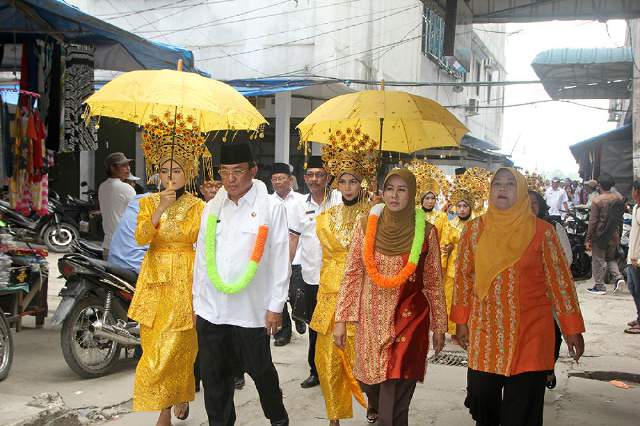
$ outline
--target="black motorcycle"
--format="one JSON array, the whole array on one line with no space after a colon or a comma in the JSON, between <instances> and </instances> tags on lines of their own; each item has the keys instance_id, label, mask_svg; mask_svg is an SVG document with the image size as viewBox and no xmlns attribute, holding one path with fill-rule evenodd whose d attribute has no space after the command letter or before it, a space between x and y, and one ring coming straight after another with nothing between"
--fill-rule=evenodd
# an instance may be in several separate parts
<instances>
[{"instance_id":1,"label":"black motorcycle","mask_svg":"<svg viewBox=\"0 0 640 426\"><path fill-rule=\"evenodd\" d=\"M68 252L73 241L78 238L78 229L75 223L69 218L65 214L64 206L55 192L51 192L50 195L47 215L41 217L34 214L28 217L12 209L8 201L0 200L0 215L16 239L27 242L44 243L50 251L60 253Z\"/></svg>"},{"instance_id":2,"label":"black motorcycle","mask_svg":"<svg viewBox=\"0 0 640 426\"><path fill-rule=\"evenodd\" d=\"M0 381L6 379L10 371L13 358L13 353L14 349L11 331L9 323L2 309L0 307Z\"/></svg>"},{"instance_id":3,"label":"black motorcycle","mask_svg":"<svg viewBox=\"0 0 640 426\"><path fill-rule=\"evenodd\" d=\"M576 207L567 213L567 217L564 222L564 225L568 235L572 250L573 260L571 267L572 276L576 279L590 279L592 274L591 261L591 257L588 253L585 246L588 225L589 209L585 207Z\"/></svg>"},{"instance_id":4,"label":"black motorcycle","mask_svg":"<svg viewBox=\"0 0 640 426\"><path fill-rule=\"evenodd\" d=\"M88 200L83 200L79 198L68 195L63 199L64 213L65 217L71 222L77 225L81 237L93 240L101 240L105 237L102 228L102 220L98 198L98 193L94 190L88 187L87 182L83 182L79 185L86 190L81 193L86 196Z\"/></svg>"},{"instance_id":5,"label":"black motorcycle","mask_svg":"<svg viewBox=\"0 0 640 426\"><path fill-rule=\"evenodd\" d=\"M135 291L136 273L92 257L100 253L89 244L80 242L74 246L74 250L82 250L85 254L76 253L68 254L58 261L58 269L67 282L60 294L62 300L51 321L53 325L62 324L61 335L61 347L65 360L71 369L83 378L93 378L108 374L120 360L120 352L124 347L127 357L133 357L133 349L140 345L140 335L138 323L128 321L127 312Z\"/></svg>"}]
</instances>

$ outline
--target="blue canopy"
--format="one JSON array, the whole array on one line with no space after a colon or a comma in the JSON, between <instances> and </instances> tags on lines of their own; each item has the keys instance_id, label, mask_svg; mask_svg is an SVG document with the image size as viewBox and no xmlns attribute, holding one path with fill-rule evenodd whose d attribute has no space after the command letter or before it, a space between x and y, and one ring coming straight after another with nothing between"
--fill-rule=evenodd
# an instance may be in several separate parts
<instances>
[{"instance_id":1,"label":"blue canopy","mask_svg":"<svg viewBox=\"0 0 640 426\"><path fill-rule=\"evenodd\" d=\"M183 60L185 70L194 71L194 54L188 50L144 39L138 36L85 13L61 0L0 0L0 43L21 42L30 38L48 36L62 42L74 42L93 45L96 47L95 68L118 71L128 71L140 69L174 69L179 59Z\"/></svg>"},{"instance_id":2,"label":"blue canopy","mask_svg":"<svg viewBox=\"0 0 640 426\"><path fill-rule=\"evenodd\" d=\"M241 79L237 80L224 81L233 87L238 91L245 96L266 96L273 95L280 92L301 90L306 87L331 83L335 83L335 80L322 80L300 79Z\"/></svg>"}]
</instances>

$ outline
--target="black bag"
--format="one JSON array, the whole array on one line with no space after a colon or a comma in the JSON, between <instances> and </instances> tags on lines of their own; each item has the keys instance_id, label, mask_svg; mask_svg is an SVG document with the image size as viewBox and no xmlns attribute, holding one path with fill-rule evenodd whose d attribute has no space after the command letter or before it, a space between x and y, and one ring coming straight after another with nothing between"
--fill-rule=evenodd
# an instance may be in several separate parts
<instances>
[{"instance_id":1,"label":"black bag","mask_svg":"<svg viewBox=\"0 0 640 426\"><path fill-rule=\"evenodd\" d=\"M296 288L293 295L293 300L291 301L292 307L292 311L291 315L293 319L297 321L301 321L306 323L310 323L313 312L309 309L308 296L305 291L305 287L308 285L303 285Z\"/></svg>"}]
</instances>

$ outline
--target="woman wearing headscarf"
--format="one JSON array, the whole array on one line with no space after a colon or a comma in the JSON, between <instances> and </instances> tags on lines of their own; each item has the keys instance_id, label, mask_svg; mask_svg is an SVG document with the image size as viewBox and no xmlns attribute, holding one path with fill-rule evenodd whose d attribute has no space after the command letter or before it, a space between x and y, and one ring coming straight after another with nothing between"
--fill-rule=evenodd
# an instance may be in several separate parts
<instances>
[{"instance_id":1,"label":"woman wearing headscarf","mask_svg":"<svg viewBox=\"0 0 640 426\"><path fill-rule=\"evenodd\" d=\"M408 426L408 410L417 381L423 381L429 344L429 330L433 331L433 344L436 355L443 347L447 322L441 276L439 241L432 225L425 221L423 209L414 207L416 186L414 174L405 169L395 169L386 176L383 187L383 204L376 205L362 221L356 224L338 299L335 317L334 340L339 347L344 347L347 336L347 324L356 323L355 347L356 357L354 375L367 395L370 408L377 411L379 426Z\"/></svg>"},{"instance_id":2,"label":"woman wearing headscarf","mask_svg":"<svg viewBox=\"0 0 640 426\"><path fill-rule=\"evenodd\" d=\"M465 227L460 242L451 317L457 325L457 335L461 344L468 352L468 377L466 405L477 425L541 425L543 420L544 395L547 372L554 367L554 312L557 316L571 354L578 361L584 350L584 325L570 271L562 253L562 249L552 225L536 218L531 209L525 177L513 168L500 168L491 181L488 212L484 215L473 220Z\"/></svg>"},{"instance_id":3,"label":"woman wearing headscarf","mask_svg":"<svg viewBox=\"0 0 640 426\"><path fill-rule=\"evenodd\" d=\"M335 155L323 156L327 172L336 178L335 184L342 197L342 203L325 211L317 217L316 230L322 249L322 265L317 300L310 326L318 335L316 344L315 361L326 406L327 416L332 426L339 425L341 420L353 417L352 408L352 396L353 392L364 404L364 399L357 383L353 377L352 366L355 357L354 350L355 326L348 327L344 348L339 348L334 344L332 334L338 294L344 274L346 260L353 233L355 223L368 213L370 206L366 198L367 192L362 183L370 182L372 177L367 171L365 155L343 150Z\"/></svg>"}]
</instances>

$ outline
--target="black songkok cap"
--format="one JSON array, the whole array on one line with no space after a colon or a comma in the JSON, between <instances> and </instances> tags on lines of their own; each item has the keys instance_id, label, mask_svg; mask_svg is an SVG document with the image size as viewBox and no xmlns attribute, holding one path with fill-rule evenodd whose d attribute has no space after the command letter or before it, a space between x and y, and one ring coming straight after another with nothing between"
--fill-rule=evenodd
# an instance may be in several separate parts
<instances>
[{"instance_id":1,"label":"black songkok cap","mask_svg":"<svg viewBox=\"0 0 640 426\"><path fill-rule=\"evenodd\" d=\"M464 174L467 169L466 167L455 168L455 174L456 176Z\"/></svg>"},{"instance_id":2,"label":"black songkok cap","mask_svg":"<svg viewBox=\"0 0 640 426\"><path fill-rule=\"evenodd\" d=\"M324 169L324 165L321 156L310 156L307 162L307 169L316 168L320 168Z\"/></svg>"},{"instance_id":3,"label":"black songkok cap","mask_svg":"<svg viewBox=\"0 0 640 426\"><path fill-rule=\"evenodd\" d=\"M249 163L255 161L250 147L247 143L223 143L221 146L221 164L232 164Z\"/></svg>"},{"instance_id":4,"label":"black songkok cap","mask_svg":"<svg viewBox=\"0 0 640 426\"><path fill-rule=\"evenodd\" d=\"M272 174L281 173L288 174L286 175L291 175L291 170L289 165L285 163L274 163L272 169Z\"/></svg>"}]
</instances>

